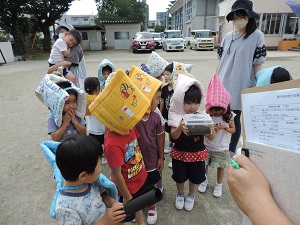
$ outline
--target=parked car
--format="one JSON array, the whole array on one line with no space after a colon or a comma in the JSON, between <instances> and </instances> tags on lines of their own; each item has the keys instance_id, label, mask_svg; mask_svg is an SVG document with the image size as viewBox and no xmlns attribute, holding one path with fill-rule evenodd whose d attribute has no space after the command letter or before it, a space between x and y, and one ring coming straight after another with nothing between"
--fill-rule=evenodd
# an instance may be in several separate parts
<instances>
[{"instance_id":1,"label":"parked car","mask_svg":"<svg viewBox=\"0 0 300 225\"><path fill-rule=\"evenodd\" d=\"M212 31L210 30L192 30L191 32L190 45L190 49L198 50L201 49L207 49L213 51L214 47L214 39L212 35Z\"/></svg>"},{"instance_id":2,"label":"parked car","mask_svg":"<svg viewBox=\"0 0 300 225\"><path fill-rule=\"evenodd\" d=\"M149 32L137 32L134 38L133 37L132 45L133 53L135 53L139 51L148 51L150 52L155 51L155 43L151 33Z\"/></svg>"},{"instance_id":3,"label":"parked car","mask_svg":"<svg viewBox=\"0 0 300 225\"><path fill-rule=\"evenodd\" d=\"M152 35L154 39L156 46L155 44L155 48L162 48L162 33L152 33Z\"/></svg>"},{"instance_id":4,"label":"parked car","mask_svg":"<svg viewBox=\"0 0 300 225\"><path fill-rule=\"evenodd\" d=\"M180 30L166 30L164 33L162 41L162 46L163 50L168 51L184 51L184 39Z\"/></svg>"}]
</instances>

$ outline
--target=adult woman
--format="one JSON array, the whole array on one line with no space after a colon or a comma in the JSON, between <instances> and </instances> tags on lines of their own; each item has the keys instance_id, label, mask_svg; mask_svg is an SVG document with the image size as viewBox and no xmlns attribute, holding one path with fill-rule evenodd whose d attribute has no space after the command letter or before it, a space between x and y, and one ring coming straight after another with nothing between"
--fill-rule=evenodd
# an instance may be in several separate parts
<instances>
[{"instance_id":1,"label":"adult woman","mask_svg":"<svg viewBox=\"0 0 300 225\"><path fill-rule=\"evenodd\" d=\"M261 70L261 65L266 61L266 49L264 43L264 36L262 32L258 30L255 19L259 15L252 10L252 2L248 0L236 0L232 6L231 11L226 17L227 21L232 21L235 28L234 30L226 34L218 50L218 57L220 61L218 73L223 84L230 93L232 97L230 104L232 109L236 115L234 120L236 127L236 132L232 135L229 149L231 152L235 152L241 133L241 124L240 120L241 110L241 93L243 89L255 86L254 85L254 77L257 71Z\"/></svg>"}]
</instances>

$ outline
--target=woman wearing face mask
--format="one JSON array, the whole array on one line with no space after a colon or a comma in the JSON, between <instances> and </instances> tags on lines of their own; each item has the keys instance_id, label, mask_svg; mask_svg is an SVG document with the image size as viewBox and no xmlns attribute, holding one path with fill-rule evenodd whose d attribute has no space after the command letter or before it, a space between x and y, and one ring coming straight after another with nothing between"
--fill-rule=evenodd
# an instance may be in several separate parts
<instances>
[{"instance_id":1,"label":"woman wearing face mask","mask_svg":"<svg viewBox=\"0 0 300 225\"><path fill-rule=\"evenodd\" d=\"M257 71L261 70L261 65L266 61L266 50L264 42L264 35L257 27L255 18L259 15L252 10L253 3L248 0L236 0L232 6L231 11L226 17L227 21L232 21L234 28L233 30L225 35L218 50L218 57L220 61L218 69L218 73L223 84L227 90L228 90L232 97L230 104L232 109L236 115L234 119L236 127L236 132L232 135L229 149L232 153L231 154L235 153L241 132L241 124L240 120L241 110L241 93L243 89L255 86L254 85L254 78Z\"/></svg>"}]
</instances>

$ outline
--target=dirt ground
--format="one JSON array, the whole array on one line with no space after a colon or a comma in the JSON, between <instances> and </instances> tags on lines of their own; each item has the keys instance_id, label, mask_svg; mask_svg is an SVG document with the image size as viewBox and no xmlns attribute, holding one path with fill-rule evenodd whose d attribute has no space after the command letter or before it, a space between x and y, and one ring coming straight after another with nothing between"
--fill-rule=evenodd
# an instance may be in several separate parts
<instances>
[{"instance_id":1,"label":"dirt ground","mask_svg":"<svg viewBox=\"0 0 300 225\"><path fill-rule=\"evenodd\" d=\"M47 61L34 61L28 60L0 66L0 119L1 123L0 136L0 161L2 178L0 184L0 225L15 225L19 224L26 225L57 224L49 215L49 210L55 189L55 182L52 177L52 171L39 146L41 141L51 139L47 134L47 119L50 111L36 98L34 91L45 74L47 67ZM190 213L184 210L178 211L174 205L176 190L175 184L171 178L171 169L167 166L170 161L169 155L165 155L166 159L163 174L163 181L165 189L163 200L158 203L158 218L157 225L174 224L187 224L194 225L198 224L217 225L237 225L242 224L242 214L231 197L226 182L226 176L223 185L223 194L221 198L213 197L212 192L216 177L216 170L212 169L208 173L210 187L205 194L196 193L195 208ZM161 50L156 51L169 62L176 61L194 64L192 74L198 78L206 89L209 81L217 66L216 50L212 52L202 51L197 52L187 49L183 52L166 53ZM133 65L137 66L147 61L149 54L133 54L129 50L117 51L108 51L85 52L88 76L97 76L98 64L105 58L111 60L117 68L128 69ZM300 79L299 68L300 52L283 52L273 51L268 53L268 60L263 67L278 65L285 66L294 78ZM109 175L109 169L106 165L102 167L104 174Z\"/></svg>"}]
</instances>

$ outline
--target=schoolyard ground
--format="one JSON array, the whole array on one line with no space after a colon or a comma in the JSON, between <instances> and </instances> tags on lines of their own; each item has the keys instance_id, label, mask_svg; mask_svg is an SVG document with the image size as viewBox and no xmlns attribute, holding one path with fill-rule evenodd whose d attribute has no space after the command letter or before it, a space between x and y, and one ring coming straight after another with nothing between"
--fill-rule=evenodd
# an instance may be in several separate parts
<instances>
[{"instance_id":1,"label":"schoolyard ground","mask_svg":"<svg viewBox=\"0 0 300 225\"><path fill-rule=\"evenodd\" d=\"M48 109L36 98L34 91L46 73L48 65L46 60L40 61L29 61L13 62L0 67L0 119L1 123L0 136L0 161L2 178L0 184L0 224L7 225L29 225L56 224L55 220L50 218L49 210L55 189L55 182L52 175L52 171L39 146L41 141L51 139L47 134L47 119L49 115ZM158 218L157 225L187 224L194 225L198 224L211 225L242 225L242 214L231 197L226 181L226 175L223 184L223 194L221 198L215 198L212 194L213 187L216 181L216 170L210 169L208 174L210 187L205 194L196 193L195 207L191 212L176 210L174 204L176 192L176 187L171 177L171 169L167 167L171 157L166 154L165 167L163 171L164 197L162 201L158 203ZM195 51L187 49L183 52L165 52L161 50L156 50L163 58L169 62L175 61L185 63L193 64L192 74L201 82L206 89L210 79L217 68L218 63L216 51ZM87 76L97 76L98 64L105 58L111 60L117 67L125 70L134 65L139 66L148 60L149 53L134 54L129 50L105 50L107 51L84 52L87 66ZM291 74L294 79L300 79L300 52L292 52L268 51L268 58L263 68L279 65L284 66ZM102 168L103 173L109 175L109 168L105 164Z\"/></svg>"}]
</instances>

